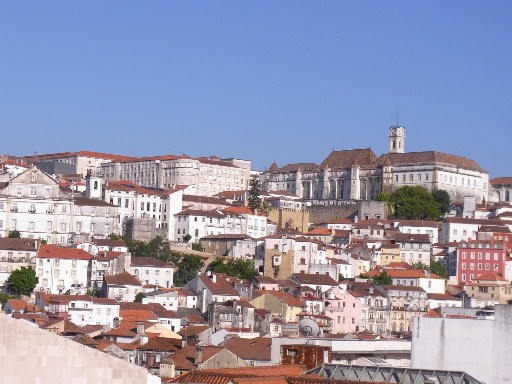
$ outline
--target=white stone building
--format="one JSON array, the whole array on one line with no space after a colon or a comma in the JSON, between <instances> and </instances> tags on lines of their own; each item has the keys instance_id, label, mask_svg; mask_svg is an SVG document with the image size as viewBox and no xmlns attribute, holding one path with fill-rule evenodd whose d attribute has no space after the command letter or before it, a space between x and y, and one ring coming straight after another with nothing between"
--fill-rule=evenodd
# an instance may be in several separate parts
<instances>
[{"instance_id":1,"label":"white stone building","mask_svg":"<svg viewBox=\"0 0 512 384\"><path fill-rule=\"evenodd\" d=\"M84 176L90 172L94 175L100 175L101 165L113 161L123 161L130 159L130 157L126 156L111 154L89 151L79 151L77 152L68 152L49 154L39 154L35 156L28 156L24 157L24 160L30 163L47 162L52 162L63 163L71 165L74 174L80 174Z\"/></svg>"},{"instance_id":2,"label":"white stone building","mask_svg":"<svg viewBox=\"0 0 512 384\"><path fill-rule=\"evenodd\" d=\"M172 265L151 257L132 257L131 260L130 273L135 276L144 284L148 284L158 286L165 288L171 288L173 285L173 277L176 267Z\"/></svg>"},{"instance_id":3,"label":"white stone building","mask_svg":"<svg viewBox=\"0 0 512 384\"><path fill-rule=\"evenodd\" d=\"M411 264L418 262L421 262L427 265L430 265L430 250L431 246L429 234L418 234L398 233L394 235L394 242L400 246L400 257L401 261Z\"/></svg>"},{"instance_id":4,"label":"white stone building","mask_svg":"<svg viewBox=\"0 0 512 384\"><path fill-rule=\"evenodd\" d=\"M389 130L389 151L378 158L370 148L338 151L333 151L321 164L307 163L289 164L280 168L274 163L261 177L264 189L268 191L286 190L305 200L334 203L350 200L372 200L381 192L391 192L403 186L421 186L430 191L439 190L446 190L454 201L461 201L466 196L476 196L477 202L488 201L489 184L488 173L474 161L464 157L434 151L416 152L405 152L405 127L392 126Z\"/></svg>"},{"instance_id":5,"label":"white stone building","mask_svg":"<svg viewBox=\"0 0 512 384\"><path fill-rule=\"evenodd\" d=\"M93 257L90 253L80 249L67 247L61 247L54 245L41 245L37 255L35 268L37 276L39 280L36 289L45 292L62 294L73 288L87 288L90 284L90 264Z\"/></svg>"},{"instance_id":6,"label":"white stone building","mask_svg":"<svg viewBox=\"0 0 512 384\"><path fill-rule=\"evenodd\" d=\"M94 237L99 238L107 237L112 233L119 233L120 229L117 207L99 200L88 198L73 192L61 190L58 183L46 174L36 168L31 168L0 185L0 236L7 237L10 231L16 230L20 232L22 237L38 239L42 239L51 244L65 245L82 241L87 241Z\"/></svg>"},{"instance_id":7,"label":"white stone building","mask_svg":"<svg viewBox=\"0 0 512 384\"><path fill-rule=\"evenodd\" d=\"M250 176L250 161L237 159L222 159L215 157L207 157L191 158L185 155L179 156L168 155L133 159L124 161L113 161L109 163L102 164L101 169L103 177L106 181L115 180L127 180L146 187L169 188L184 185L189 186L189 194L196 195L212 196L224 191L247 189Z\"/></svg>"},{"instance_id":8,"label":"white stone building","mask_svg":"<svg viewBox=\"0 0 512 384\"><path fill-rule=\"evenodd\" d=\"M153 218L156 222L157 233L170 240L175 240L174 216L182 210L182 200L184 187L180 187L164 189L160 188L146 188L132 182L121 180L116 180L107 182L105 187L104 200L113 205L117 206L118 212L121 222L125 223L128 219L145 218Z\"/></svg>"},{"instance_id":9,"label":"white stone building","mask_svg":"<svg viewBox=\"0 0 512 384\"><path fill-rule=\"evenodd\" d=\"M35 266L35 261L40 242L38 240L23 238L0 238L0 286L3 286L5 282L13 271L22 267Z\"/></svg>"},{"instance_id":10,"label":"white stone building","mask_svg":"<svg viewBox=\"0 0 512 384\"><path fill-rule=\"evenodd\" d=\"M439 225L435 221L421 220L400 220L397 224L397 228L401 233L410 234L428 234L430 239L431 244L436 244L439 240Z\"/></svg>"},{"instance_id":11,"label":"white stone building","mask_svg":"<svg viewBox=\"0 0 512 384\"><path fill-rule=\"evenodd\" d=\"M267 236L267 218L259 212L255 213L249 208L245 207L230 207L226 208L221 211L204 211L188 209L178 213L175 217L175 227L176 229L175 238L179 240L183 238L187 233L191 235L191 242L195 242L204 237L212 235L233 234L246 234L251 237L256 238Z\"/></svg>"}]
</instances>

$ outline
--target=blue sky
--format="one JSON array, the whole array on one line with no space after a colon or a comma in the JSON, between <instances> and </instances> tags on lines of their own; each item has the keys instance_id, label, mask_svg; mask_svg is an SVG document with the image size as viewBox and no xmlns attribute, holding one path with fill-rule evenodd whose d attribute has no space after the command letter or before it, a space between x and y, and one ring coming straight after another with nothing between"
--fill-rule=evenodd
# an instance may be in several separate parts
<instances>
[{"instance_id":1,"label":"blue sky","mask_svg":"<svg viewBox=\"0 0 512 384\"><path fill-rule=\"evenodd\" d=\"M493 176L512 176L510 153L512 141L512 1L326 1L318 2L288 1L220 2L164 1L0 2L0 152L16 155L82 150L90 150L130 155L187 154L194 156L213 155L251 159L255 169L262 169L275 161L280 165L292 162L321 162L332 149L372 148L378 156L387 150L388 125L397 121L406 127L406 151L436 150L473 158Z\"/></svg>"}]
</instances>

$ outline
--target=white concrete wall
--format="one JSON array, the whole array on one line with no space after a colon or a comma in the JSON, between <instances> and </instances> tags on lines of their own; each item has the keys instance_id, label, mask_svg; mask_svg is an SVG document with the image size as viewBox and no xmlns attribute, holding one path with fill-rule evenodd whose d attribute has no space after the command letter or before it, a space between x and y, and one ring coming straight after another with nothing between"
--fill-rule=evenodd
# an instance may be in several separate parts
<instances>
[{"instance_id":1,"label":"white concrete wall","mask_svg":"<svg viewBox=\"0 0 512 384\"><path fill-rule=\"evenodd\" d=\"M495 320L452 319L446 318L413 318L412 352L411 367L415 368L464 371L481 381L494 384L509 383L512 376L512 368L509 357L512 352L512 334L510 330L512 323L512 306L497 305L495 309Z\"/></svg>"},{"instance_id":2,"label":"white concrete wall","mask_svg":"<svg viewBox=\"0 0 512 384\"><path fill-rule=\"evenodd\" d=\"M13 384L45 383L60 384L82 384L87 383L104 384L157 384L161 383L161 379L151 374L145 369L126 362L118 358L114 357L41 329L34 325L23 320L16 320L4 315L0 315L0 351L2 355L2 382Z\"/></svg>"}]
</instances>

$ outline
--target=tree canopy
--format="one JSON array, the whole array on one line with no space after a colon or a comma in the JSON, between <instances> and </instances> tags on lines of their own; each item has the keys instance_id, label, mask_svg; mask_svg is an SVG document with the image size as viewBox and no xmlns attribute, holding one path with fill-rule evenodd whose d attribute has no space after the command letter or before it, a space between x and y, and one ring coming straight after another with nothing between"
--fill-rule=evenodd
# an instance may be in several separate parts
<instances>
[{"instance_id":1,"label":"tree canopy","mask_svg":"<svg viewBox=\"0 0 512 384\"><path fill-rule=\"evenodd\" d=\"M445 279L449 278L448 277L447 269L445 264L439 261L432 260L429 266L420 261L412 264L412 268L415 269L425 270L429 272L437 275Z\"/></svg>"},{"instance_id":2,"label":"tree canopy","mask_svg":"<svg viewBox=\"0 0 512 384\"><path fill-rule=\"evenodd\" d=\"M134 257L153 257L168 263L174 264L177 268L177 269L174 275L174 285L180 286L185 284L194 278L204 265L203 259L199 256L185 252L178 252L171 249L168 242L164 241L162 237L158 236L147 243L143 241L132 241L124 238L129 250Z\"/></svg>"},{"instance_id":3,"label":"tree canopy","mask_svg":"<svg viewBox=\"0 0 512 384\"><path fill-rule=\"evenodd\" d=\"M262 205L262 201L261 197L262 187L260 182L257 176L253 176L249 182L248 197L247 205L252 209L261 209Z\"/></svg>"},{"instance_id":4,"label":"tree canopy","mask_svg":"<svg viewBox=\"0 0 512 384\"><path fill-rule=\"evenodd\" d=\"M391 193L381 193L376 197L376 201L383 201L388 203L388 217L398 219L438 220L446 214L451 209L451 201L448 193L443 190L437 190L431 193L421 186L404 186Z\"/></svg>"},{"instance_id":5,"label":"tree canopy","mask_svg":"<svg viewBox=\"0 0 512 384\"><path fill-rule=\"evenodd\" d=\"M18 295L30 295L35 288L38 282L38 278L36 274L35 270L30 267L22 267L15 270L11 273L6 282L9 287L9 291Z\"/></svg>"},{"instance_id":6,"label":"tree canopy","mask_svg":"<svg viewBox=\"0 0 512 384\"><path fill-rule=\"evenodd\" d=\"M373 278L373 283L379 285L391 285L392 283L392 279L390 275L385 271L383 271L377 276Z\"/></svg>"},{"instance_id":7,"label":"tree canopy","mask_svg":"<svg viewBox=\"0 0 512 384\"><path fill-rule=\"evenodd\" d=\"M251 280L255 276L259 274L257 270L254 268L251 260L249 260L238 258L230 258L228 259L220 257L213 261L208 265L207 269L217 273L224 273L231 276L243 279Z\"/></svg>"},{"instance_id":8,"label":"tree canopy","mask_svg":"<svg viewBox=\"0 0 512 384\"><path fill-rule=\"evenodd\" d=\"M438 204L442 215L444 215L450 211L451 207L451 199L447 191L443 190L437 190L432 192L432 195L434 199Z\"/></svg>"},{"instance_id":9,"label":"tree canopy","mask_svg":"<svg viewBox=\"0 0 512 384\"><path fill-rule=\"evenodd\" d=\"M21 234L20 231L16 230L10 230L8 234L8 238L21 238Z\"/></svg>"}]
</instances>

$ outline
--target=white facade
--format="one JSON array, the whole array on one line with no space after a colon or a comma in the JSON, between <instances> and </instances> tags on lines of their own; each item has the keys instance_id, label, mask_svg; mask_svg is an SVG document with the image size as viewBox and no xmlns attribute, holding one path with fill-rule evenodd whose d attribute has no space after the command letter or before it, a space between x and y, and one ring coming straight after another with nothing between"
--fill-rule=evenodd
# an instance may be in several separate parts
<instances>
[{"instance_id":1,"label":"white facade","mask_svg":"<svg viewBox=\"0 0 512 384\"><path fill-rule=\"evenodd\" d=\"M190 186L189 193L195 195L212 196L224 191L235 190L247 190L250 176L250 161L235 159L203 158L192 158L184 156L162 156L134 159L130 161L114 162L102 164L101 170L103 177L106 181L113 180L128 180L147 187L169 188L181 185Z\"/></svg>"},{"instance_id":2,"label":"white facade","mask_svg":"<svg viewBox=\"0 0 512 384\"><path fill-rule=\"evenodd\" d=\"M155 189L145 188L135 183L123 181L110 181L105 188L104 200L109 203L118 207L120 221L137 218L154 218L156 221L156 227L159 233L163 234L168 240L175 240L174 215L181 211L182 207L183 188L167 189Z\"/></svg>"},{"instance_id":3,"label":"white facade","mask_svg":"<svg viewBox=\"0 0 512 384\"><path fill-rule=\"evenodd\" d=\"M145 304L152 303L156 303L162 305L165 309L170 310L177 311L179 304L179 292L176 290L168 292L166 291L155 291L147 293L146 296L142 299L142 303ZM195 308L195 305L190 307L191 308Z\"/></svg>"},{"instance_id":4,"label":"white facade","mask_svg":"<svg viewBox=\"0 0 512 384\"><path fill-rule=\"evenodd\" d=\"M176 268L171 265L154 258L148 257L133 257L131 260L130 273L138 278L143 285L154 285L166 288L171 288L173 285L173 275Z\"/></svg>"},{"instance_id":5,"label":"white facade","mask_svg":"<svg viewBox=\"0 0 512 384\"><path fill-rule=\"evenodd\" d=\"M73 248L68 248L58 247L54 245L41 245L36 260L35 271L39 280L37 286L40 291L57 294L62 294L73 288L85 288L90 286L90 263L93 256L87 252Z\"/></svg>"},{"instance_id":6,"label":"white facade","mask_svg":"<svg viewBox=\"0 0 512 384\"><path fill-rule=\"evenodd\" d=\"M430 239L430 243L434 244L438 243L439 239L439 230L437 225L435 222L427 221L424 222L420 221L407 220L399 221L397 228L401 233L412 234L428 234Z\"/></svg>"},{"instance_id":7,"label":"white facade","mask_svg":"<svg viewBox=\"0 0 512 384\"><path fill-rule=\"evenodd\" d=\"M93 237L102 238L106 237L112 233L119 233L120 231L117 207L106 204L101 201L85 198L75 194L61 191L57 182L35 167L11 179L6 187L0 190L0 236L7 237L9 232L15 230L20 231L22 237L43 239L52 244L66 245L74 242L88 240Z\"/></svg>"},{"instance_id":8,"label":"white facade","mask_svg":"<svg viewBox=\"0 0 512 384\"><path fill-rule=\"evenodd\" d=\"M446 190L454 201L460 201L466 196L474 196L478 202L488 201L489 182L488 173L475 162L464 157L432 151L416 152L405 152L405 128L393 126L389 128L389 153L377 157L370 148L362 149L334 151L320 164L308 163L289 164L280 168L274 163L261 177L264 189L268 191L285 190L306 200L334 203L349 200L372 200L381 192L391 192L403 186L421 186L430 191L439 190ZM401 144L401 148L392 146Z\"/></svg>"},{"instance_id":9,"label":"white facade","mask_svg":"<svg viewBox=\"0 0 512 384\"><path fill-rule=\"evenodd\" d=\"M235 234L245 234L254 238L259 238L267 235L267 218L262 215L247 213L248 207L232 207L227 208L222 211L204 211L187 209L179 213L175 216L175 238L179 240L183 238L187 233L191 235L191 242L195 242L204 237L210 235Z\"/></svg>"},{"instance_id":10,"label":"white facade","mask_svg":"<svg viewBox=\"0 0 512 384\"><path fill-rule=\"evenodd\" d=\"M80 298L76 300L71 300L68 305L68 319L75 324L79 326L92 325L103 325L113 328L114 318L119 318L119 309L120 307L118 302L112 299L100 299L92 297L88 300Z\"/></svg>"}]
</instances>

